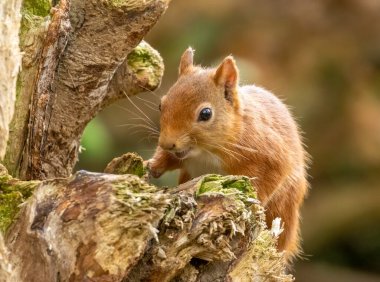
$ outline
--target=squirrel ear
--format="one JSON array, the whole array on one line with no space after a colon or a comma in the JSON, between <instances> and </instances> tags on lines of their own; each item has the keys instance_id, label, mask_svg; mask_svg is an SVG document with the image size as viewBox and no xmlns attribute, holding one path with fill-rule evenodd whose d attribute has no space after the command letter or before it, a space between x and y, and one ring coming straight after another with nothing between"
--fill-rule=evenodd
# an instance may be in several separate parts
<instances>
[{"instance_id":1,"label":"squirrel ear","mask_svg":"<svg viewBox=\"0 0 380 282\"><path fill-rule=\"evenodd\" d=\"M235 88L237 87L238 83L238 71L234 58L231 56L227 56L223 61L217 68L214 76L214 80L216 84L224 87L225 89L225 97L228 101L233 102L234 98Z\"/></svg>"},{"instance_id":2,"label":"squirrel ear","mask_svg":"<svg viewBox=\"0 0 380 282\"><path fill-rule=\"evenodd\" d=\"M179 74L180 76L185 73L189 71L192 68L193 64L194 49L193 49L190 47L188 47L181 57L179 68Z\"/></svg>"},{"instance_id":3,"label":"squirrel ear","mask_svg":"<svg viewBox=\"0 0 380 282\"><path fill-rule=\"evenodd\" d=\"M237 86L238 80L238 71L234 58L231 56L227 56L223 61L217 68L214 76L214 80L216 84L226 86L230 88L233 88Z\"/></svg>"}]
</instances>

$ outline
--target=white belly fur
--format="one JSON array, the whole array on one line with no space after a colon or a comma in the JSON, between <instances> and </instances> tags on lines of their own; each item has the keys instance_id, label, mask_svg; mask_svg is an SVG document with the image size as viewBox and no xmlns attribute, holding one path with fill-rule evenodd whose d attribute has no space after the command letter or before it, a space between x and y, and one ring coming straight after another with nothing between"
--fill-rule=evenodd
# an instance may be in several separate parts
<instances>
[{"instance_id":1,"label":"white belly fur","mask_svg":"<svg viewBox=\"0 0 380 282\"><path fill-rule=\"evenodd\" d=\"M193 178L200 176L204 174L220 174L224 175L225 173L222 168L221 161L217 156L208 152L204 151L200 151L196 156L184 160L184 166L187 171L191 176Z\"/></svg>"}]
</instances>

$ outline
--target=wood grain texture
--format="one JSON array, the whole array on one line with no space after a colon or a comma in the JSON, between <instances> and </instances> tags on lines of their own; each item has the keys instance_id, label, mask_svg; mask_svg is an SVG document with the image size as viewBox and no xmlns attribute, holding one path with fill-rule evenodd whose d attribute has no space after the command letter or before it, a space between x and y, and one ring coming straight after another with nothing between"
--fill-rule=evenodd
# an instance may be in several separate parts
<instances>
[{"instance_id":1,"label":"wood grain texture","mask_svg":"<svg viewBox=\"0 0 380 282\"><path fill-rule=\"evenodd\" d=\"M42 36L36 36L36 28L31 29L25 36L30 36L31 31L34 35L33 40L34 48L29 48L30 54L25 58L32 58L34 67L27 69L27 73L21 73L22 81L20 91L24 106L18 106L16 115L19 117L13 127L11 138L12 142L8 148L5 163L11 174L23 179L43 179L69 176L77 160L81 136L86 125L98 112L111 103L119 99L158 87L163 73L163 62L158 53L146 43L141 41L143 37L157 21L168 6L168 1L116 1L94 0L89 1L68 0L59 2L59 6L52 8L49 20L42 21L38 26L39 30L44 27L42 45L40 41Z\"/></svg>"},{"instance_id":2,"label":"wood grain texture","mask_svg":"<svg viewBox=\"0 0 380 282\"><path fill-rule=\"evenodd\" d=\"M21 56L19 46L19 42L18 33L20 25L21 13L20 15L21 0L10 0L0 2L0 52L1 56L0 73L0 161L4 158L8 138L9 124L13 116L15 99L16 99L16 80L21 61Z\"/></svg>"},{"instance_id":3,"label":"wood grain texture","mask_svg":"<svg viewBox=\"0 0 380 282\"><path fill-rule=\"evenodd\" d=\"M13 272L19 276L19 281L128 281L132 282L145 281L159 282L170 281L292 281L292 276L285 273L285 256L276 250L276 237L265 225L263 208L257 200L257 195L247 178L240 176L228 176L208 175L193 180L172 189L158 188L135 175L119 175L95 173L81 171L69 178L42 181L34 183L34 193L24 202L18 215L6 233L5 241L10 253L9 261L13 268ZM11 182L15 190L19 183L26 184L30 182L13 179L8 176L0 179L0 189Z\"/></svg>"}]
</instances>

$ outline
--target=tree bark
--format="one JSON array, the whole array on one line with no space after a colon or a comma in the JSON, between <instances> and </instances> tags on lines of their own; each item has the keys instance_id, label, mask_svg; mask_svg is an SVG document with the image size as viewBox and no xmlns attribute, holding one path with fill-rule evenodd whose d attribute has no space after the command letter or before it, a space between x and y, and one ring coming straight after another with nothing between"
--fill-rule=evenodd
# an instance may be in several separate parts
<instances>
[{"instance_id":1,"label":"tree bark","mask_svg":"<svg viewBox=\"0 0 380 282\"><path fill-rule=\"evenodd\" d=\"M23 70L20 75L19 99L16 109L16 118L13 120L9 146L6 153L5 163L11 174L23 179L43 179L69 176L77 160L81 136L86 125L95 115L111 102L121 98L158 87L163 73L163 64L159 54L146 43L140 44L138 48L134 49L168 6L168 0L123 1L113 0L61 0L57 6L53 8L49 20L34 15L24 9L24 28L21 32L22 49L26 54L23 61Z\"/></svg>"},{"instance_id":2,"label":"tree bark","mask_svg":"<svg viewBox=\"0 0 380 282\"><path fill-rule=\"evenodd\" d=\"M3 56L0 68L0 161L3 159L8 139L9 128L9 124L12 118L14 110L14 103L16 96L16 81L21 59L19 44L18 30L19 30L21 16L20 12L21 0L10 0L0 2L0 52Z\"/></svg>"},{"instance_id":3,"label":"tree bark","mask_svg":"<svg viewBox=\"0 0 380 282\"><path fill-rule=\"evenodd\" d=\"M15 220L6 233L6 244L9 248L11 264L20 281L213 281L292 281L292 276L285 274L284 258L276 249L276 238L265 226L263 209L257 200L257 196L248 178L235 176L225 176L209 175L198 178L172 189L159 189L133 174L120 175L93 173L81 171L69 178L40 181L36 181L27 188L35 190L23 204ZM0 181L1 188L12 182L10 193L18 189L25 195L27 181L21 181L3 175ZM140 158L132 155L133 159L126 162L132 164L128 171L139 173L142 162Z\"/></svg>"},{"instance_id":4,"label":"tree bark","mask_svg":"<svg viewBox=\"0 0 380 282\"><path fill-rule=\"evenodd\" d=\"M18 34L21 16L20 12L21 0L9 0L0 2L0 54L2 54L2 62L0 66L0 161L2 161L4 157L9 134L9 124L13 116L14 108L14 104L16 97L16 82L20 64L21 62L21 57L19 47L19 38ZM14 273L12 276L12 270L11 265L8 260L8 251L4 244L3 236L0 233L0 281L6 281L10 282L17 281L17 277ZM0 167L0 177L2 172Z\"/></svg>"}]
</instances>

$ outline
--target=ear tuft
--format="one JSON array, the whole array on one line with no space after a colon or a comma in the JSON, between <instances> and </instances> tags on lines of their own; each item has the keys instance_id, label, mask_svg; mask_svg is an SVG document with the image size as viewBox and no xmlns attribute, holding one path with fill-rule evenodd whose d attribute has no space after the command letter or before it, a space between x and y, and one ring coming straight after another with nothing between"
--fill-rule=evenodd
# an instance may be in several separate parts
<instances>
[{"instance_id":1,"label":"ear tuft","mask_svg":"<svg viewBox=\"0 0 380 282\"><path fill-rule=\"evenodd\" d=\"M179 74L180 76L186 73L192 69L193 65L193 60L194 52L195 50L191 48L193 47L188 47L185 51L181 57L179 68Z\"/></svg>"},{"instance_id":2,"label":"ear tuft","mask_svg":"<svg viewBox=\"0 0 380 282\"><path fill-rule=\"evenodd\" d=\"M225 88L225 97L228 101L233 102L234 98L234 94L237 86L238 86L238 75L239 77L238 70L235 60L232 56L227 56L223 61L217 68L214 75L214 81L217 85L222 86Z\"/></svg>"}]
</instances>

